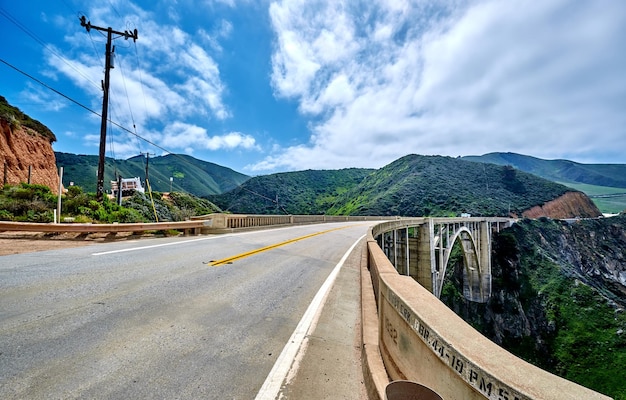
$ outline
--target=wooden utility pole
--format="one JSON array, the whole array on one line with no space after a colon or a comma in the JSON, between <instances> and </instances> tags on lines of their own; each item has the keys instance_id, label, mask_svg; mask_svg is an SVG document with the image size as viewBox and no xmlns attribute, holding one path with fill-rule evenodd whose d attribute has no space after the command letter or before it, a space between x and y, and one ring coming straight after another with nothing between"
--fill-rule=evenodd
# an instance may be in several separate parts
<instances>
[{"instance_id":1,"label":"wooden utility pole","mask_svg":"<svg viewBox=\"0 0 626 400\"><path fill-rule=\"evenodd\" d=\"M104 170L106 146L106 131L108 116L109 80L109 72L112 67L112 56L111 43L113 38L112 35L115 34L126 39L132 38L135 42L139 36L136 28L132 33L127 31L121 32L113 30L111 27L105 28L96 26L87 21L85 16L80 17L81 26L85 27L88 33L92 29L107 32L107 36L105 64L105 77L102 85L104 94L103 99L101 122L98 173L97 171L97 190L96 195L98 201L102 201L104 189Z\"/></svg>"},{"instance_id":2,"label":"wooden utility pole","mask_svg":"<svg viewBox=\"0 0 626 400\"><path fill-rule=\"evenodd\" d=\"M149 159L150 155L155 155L148 152L144 153L139 153L143 155L145 154L146 158L145 177L146 182L150 181L149 180Z\"/></svg>"}]
</instances>

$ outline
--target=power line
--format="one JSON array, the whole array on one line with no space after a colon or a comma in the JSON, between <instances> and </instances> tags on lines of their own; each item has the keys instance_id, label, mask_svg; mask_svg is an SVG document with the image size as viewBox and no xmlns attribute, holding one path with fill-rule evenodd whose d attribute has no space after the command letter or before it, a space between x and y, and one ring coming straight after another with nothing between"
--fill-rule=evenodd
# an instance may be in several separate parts
<instances>
[{"instance_id":1,"label":"power line","mask_svg":"<svg viewBox=\"0 0 626 400\"><path fill-rule=\"evenodd\" d=\"M102 115L65 94L27 73L18 68L4 60L0 58L0 62L1 62L11 68L48 89L54 92L75 104L82 108L99 117L103 116ZM108 118L108 122L129 133L135 136L139 139L165 152L166 153L176 155L176 154L166 149L135 133L129 129L114 121Z\"/></svg>"},{"instance_id":2,"label":"power line","mask_svg":"<svg viewBox=\"0 0 626 400\"><path fill-rule=\"evenodd\" d=\"M2 15L12 23L38 43L45 49L47 50L79 74L96 87L99 87L99 85L78 69L64 57L57 52L52 47L47 44L25 26L18 20L7 11L0 6L0 15Z\"/></svg>"},{"instance_id":3,"label":"power line","mask_svg":"<svg viewBox=\"0 0 626 400\"><path fill-rule=\"evenodd\" d=\"M129 96L128 95L126 81L123 68L122 69L122 64L120 60L119 59L117 63L118 63L120 70L123 82L125 94L127 99L127 102L130 114L133 127L136 133L136 126L134 116L133 114Z\"/></svg>"},{"instance_id":4,"label":"power line","mask_svg":"<svg viewBox=\"0 0 626 400\"><path fill-rule=\"evenodd\" d=\"M92 113L96 115L101 116L98 113L86 106L73 99L43 82L29 74L21 70L3 59L0 58L0 62L1 62L18 72L24 75L34 81L38 83L48 89L60 95L70 101Z\"/></svg>"},{"instance_id":5,"label":"power line","mask_svg":"<svg viewBox=\"0 0 626 400\"><path fill-rule=\"evenodd\" d=\"M101 87L68 60L60 54L52 47L47 44L34 33L2 7L0 7L0 14L42 46L45 49L86 79L91 84L96 87ZM21 74L89 112L101 118L103 115L95 111L44 82L8 62L0 58L0 62L6 65ZM164 153L173 155L185 163L194 166L187 159L137 134L135 125L134 116L131 115L133 124L134 132L119 123L107 118L106 121L126 132L132 135L136 138L164 152ZM144 104L147 108L142 72L140 67L138 70ZM135 54L137 58L138 65L141 65L136 42L135 45ZM127 38L132 37L132 33L125 31L124 33L116 32ZM243 189L255 195L266 198L266 197L248 189ZM89 34L95 52L97 53L92 35ZM63 2L68 9L72 9L67 2L63 0ZM273 199L268 200L275 202Z\"/></svg>"},{"instance_id":6,"label":"power line","mask_svg":"<svg viewBox=\"0 0 626 400\"><path fill-rule=\"evenodd\" d=\"M63 93L13 65L1 58L0 57L0 62L6 65L14 70L66 99L89 112L101 118L101 114L84 105L76 100ZM185 163L191 166L196 166L185 158L137 134L119 123L109 119L108 122L126 132L132 135L150 145L162 151L167 154L170 154Z\"/></svg>"}]
</instances>

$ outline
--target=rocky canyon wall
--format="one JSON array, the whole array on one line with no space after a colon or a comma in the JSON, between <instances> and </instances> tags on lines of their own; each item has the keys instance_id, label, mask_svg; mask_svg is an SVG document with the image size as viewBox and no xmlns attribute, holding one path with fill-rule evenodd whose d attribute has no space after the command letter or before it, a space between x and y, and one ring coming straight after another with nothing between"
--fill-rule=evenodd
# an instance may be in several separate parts
<instances>
[{"instance_id":1,"label":"rocky canyon wall","mask_svg":"<svg viewBox=\"0 0 626 400\"><path fill-rule=\"evenodd\" d=\"M0 118L0 167L2 171L0 175L0 183L13 185L29 182L29 168L30 170L30 183L48 186L54 194L58 194L59 180L55 156L50 139L43 136L29 128L10 123L6 119Z\"/></svg>"},{"instance_id":2,"label":"rocky canyon wall","mask_svg":"<svg viewBox=\"0 0 626 400\"><path fill-rule=\"evenodd\" d=\"M602 213L588 196L581 192L568 192L561 196L540 206L536 206L523 212L522 216L528 218L534 218L547 217L555 219L582 218L594 218L602 215Z\"/></svg>"}]
</instances>

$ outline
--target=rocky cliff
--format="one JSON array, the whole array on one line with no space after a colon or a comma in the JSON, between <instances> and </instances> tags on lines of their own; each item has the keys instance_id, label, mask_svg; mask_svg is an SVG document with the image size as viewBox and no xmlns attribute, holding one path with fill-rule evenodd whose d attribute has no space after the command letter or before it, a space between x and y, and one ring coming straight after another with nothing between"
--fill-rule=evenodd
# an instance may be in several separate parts
<instances>
[{"instance_id":1,"label":"rocky cliff","mask_svg":"<svg viewBox=\"0 0 626 400\"><path fill-rule=\"evenodd\" d=\"M619 399L626 399L626 383L623 379L623 371L626 367L626 233L626 213L616 217L585 220L569 223L542 218L535 220L525 219L494 236L492 264L492 297L487 304L471 303L462 297L462 261L455 263L444 285L442 301L491 340L517 355L549 371Z\"/></svg>"},{"instance_id":2,"label":"rocky cliff","mask_svg":"<svg viewBox=\"0 0 626 400\"><path fill-rule=\"evenodd\" d=\"M54 139L42 135L31 128L12 122L5 118L0 117L0 168L3 168L0 183L13 185L29 181L30 174L30 183L48 186L54 194L58 194L59 180L54 151L51 144Z\"/></svg>"},{"instance_id":3,"label":"rocky cliff","mask_svg":"<svg viewBox=\"0 0 626 400\"><path fill-rule=\"evenodd\" d=\"M536 206L523 212L522 216L528 218L534 218L547 217L557 219L580 218L594 218L602 215L601 211L597 208L593 202L588 196L581 192L567 192L561 196L540 206Z\"/></svg>"}]
</instances>

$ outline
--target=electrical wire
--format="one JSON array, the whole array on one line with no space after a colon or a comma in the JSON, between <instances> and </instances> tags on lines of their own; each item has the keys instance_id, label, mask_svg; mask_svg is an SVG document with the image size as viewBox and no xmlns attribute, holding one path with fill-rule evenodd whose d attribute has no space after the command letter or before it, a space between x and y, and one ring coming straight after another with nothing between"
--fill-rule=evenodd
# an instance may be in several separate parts
<instances>
[{"instance_id":1,"label":"electrical wire","mask_svg":"<svg viewBox=\"0 0 626 400\"><path fill-rule=\"evenodd\" d=\"M146 97L144 89L144 84L142 74L142 68L138 51L137 47L136 42L133 42L135 51L135 54L137 62L137 71L139 75L140 87L141 87L142 97L144 105L144 113L147 113L147 106ZM127 30L131 31L131 28ZM127 24L127 28L129 28L128 26Z\"/></svg>"},{"instance_id":2,"label":"electrical wire","mask_svg":"<svg viewBox=\"0 0 626 400\"><path fill-rule=\"evenodd\" d=\"M103 118L101 114L86 106L35 77L22 70L1 58L0 57L0 62L11 68L17 72L27 77L37 83L59 95L87 111L101 118ZM174 153L163 147L135 133L118 123L110 119L106 119L109 123L118 127L118 128L127 132L139 139L158 149L162 150L164 153L169 154L177 158L186 164L195 167L195 165L190 162L184 157L178 154ZM188 193L179 185L177 185L181 190ZM230 181L236 186L240 186L233 181ZM252 193L255 193L246 189L244 189ZM258 194L256 194L262 197L268 198Z\"/></svg>"},{"instance_id":3,"label":"electrical wire","mask_svg":"<svg viewBox=\"0 0 626 400\"><path fill-rule=\"evenodd\" d=\"M121 61L121 57L119 60L118 58L117 64L119 68L121 76L122 76L123 84L129 110L134 131L137 132L135 121L133 113L132 108L128 94L125 76Z\"/></svg>"},{"instance_id":4,"label":"electrical wire","mask_svg":"<svg viewBox=\"0 0 626 400\"><path fill-rule=\"evenodd\" d=\"M96 59L101 59L101 61L104 65L105 61L106 60L102 60L102 53L97 50L95 41L92 34L91 35L91 31L88 31L88 33L92 46Z\"/></svg>"},{"instance_id":5,"label":"electrical wire","mask_svg":"<svg viewBox=\"0 0 626 400\"><path fill-rule=\"evenodd\" d=\"M97 87L100 87L97 83L93 81L64 57L54 50L54 48L48 45L13 16L7 11L4 8L0 7L0 15L4 16L7 19L25 33L47 50L67 65L74 70L92 84Z\"/></svg>"},{"instance_id":6,"label":"electrical wire","mask_svg":"<svg viewBox=\"0 0 626 400\"><path fill-rule=\"evenodd\" d=\"M80 70L74 66L71 62L61 55L52 47L47 44L34 33L2 7L0 7L0 14L42 46L45 49L55 56L94 86L100 88L100 85L92 80ZM102 117L101 114L95 111L29 74L6 61L0 58L0 62L20 73L39 84L93 114ZM131 117L133 124L134 132L111 119L107 119L111 124L134 136L138 140L143 141L163 151L164 153L173 155L186 163L193 165L180 155L176 154L137 134L135 121L131 110ZM137 59L139 76L144 104L144 108L147 109L146 98L141 70L141 65L137 47L135 42L135 54ZM91 32L89 32L92 45L97 58L101 57L98 52ZM274 202L275 201L248 189L243 188L246 191ZM120 13L109 0L115 12L121 17ZM63 2L68 9L72 9L67 2L63 0ZM124 81L125 90L128 101L129 101L125 80ZM102 36L104 33L99 32ZM231 182L237 186L234 182Z\"/></svg>"},{"instance_id":7,"label":"electrical wire","mask_svg":"<svg viewBox=\"0 0 626 400\"><path fill-rule=\"evenodd\" d=\"M84 105L61 92L38 79L16 67L4 60L0 58L0 62L8 66L18 72L24 75L30 79L50 90L65 98L73 103L98 116L102 118L101 114ZM147 143L165 152L166 153L176 155L168 150L154 143L149 140L144 138L118 123L110 119L107 119L110 123L127 132L133 135Z\"/></svg>"}]
</instances>

